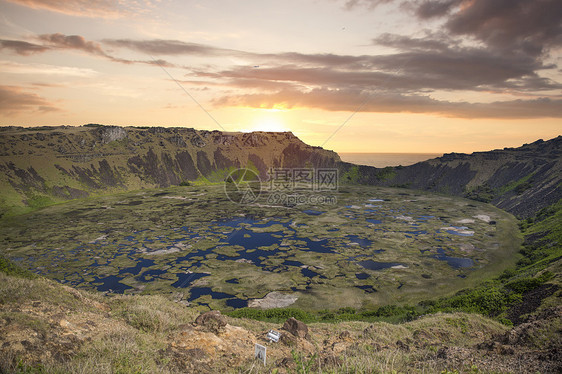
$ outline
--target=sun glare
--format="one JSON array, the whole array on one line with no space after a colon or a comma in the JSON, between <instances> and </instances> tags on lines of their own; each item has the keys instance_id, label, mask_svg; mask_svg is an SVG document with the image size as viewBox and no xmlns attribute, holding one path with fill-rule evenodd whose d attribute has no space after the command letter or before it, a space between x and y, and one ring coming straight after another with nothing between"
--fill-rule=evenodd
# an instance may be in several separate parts
<instances>
[{"instance_id":1,"label":"sun glare","mask_svg":"<svg viewBox=\"0 0 562 374\"><path fill-rule=\"evenodd\" d=\"M283 120L277 112L280 110L268 110L268 112L255 117L250 127L249 126L249 131L254 131L277 132L282 132L289 131Z\"/></svg>"}]
</instances>

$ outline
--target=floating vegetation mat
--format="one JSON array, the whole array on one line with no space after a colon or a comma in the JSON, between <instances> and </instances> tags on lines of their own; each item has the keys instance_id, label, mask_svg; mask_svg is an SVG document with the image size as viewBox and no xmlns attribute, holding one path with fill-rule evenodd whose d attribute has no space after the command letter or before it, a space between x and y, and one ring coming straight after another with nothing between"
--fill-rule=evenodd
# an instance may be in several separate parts
<instances>
[{"instance_id":1,"label":"floating vegetation mat","mask_svg":"<svg viewBox=\"0 0 562 374\"><path fill-rule=\"evenodd\" d=\"M295 306L307 309L331 309L349 306L360 308L392 303L410 302L450 293L502 270L513 263L519 245L516 222L512 216L490 205L463 199L408 190L373 187L345 187L331 194L330 204L279 206L270 205L261 200L243 206L227 199L221 186L192 186L130 193L74 201L45 208L26 215L6 219L0 222L0 251L24 267L53 279L79 287L114 293L172 293L180 300L205 307L220 308Z\"/></svg>"}]
</instances>

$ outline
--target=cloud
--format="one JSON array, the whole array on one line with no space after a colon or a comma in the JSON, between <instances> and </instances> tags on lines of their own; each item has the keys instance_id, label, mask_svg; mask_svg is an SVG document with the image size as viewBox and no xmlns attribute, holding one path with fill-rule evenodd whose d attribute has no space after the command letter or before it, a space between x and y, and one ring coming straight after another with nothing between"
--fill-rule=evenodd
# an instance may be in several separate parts
<instances>
[{"instance_id":1,"label":"cloud","mask_svg":"<svg viewBox=\"0 0 562 374\"><path fill-rule=\"evenodd\" d=\"M186 55L219 56L248 55L247 53L235 50L219 48L201 44L184 42L176 40L158 40L160 39L146 40L116 39L105 39L103 42L114 47L125 48L148 54L161 55Z\"/></svg>"},{"instance_id":2,"label":"cloud","mask_svg":"<svg viewBox=\"0 0 562 374\"><path fill-rule=\"evenodd\" d=\"M420 18L441 17L446 17L444 29L453 35L462 36L470 36L485 43L488 47L495 48L511 55L515 53L523 53L533 56L538 56L546 52L552 47L562 45L562 3L558 0L450 0L440 1L432 0L422 2L418 7L416 13Z\"/></svg>"},{"instance_id":3,"label":"cloud","mask_svg":"<svg viewBox=\"0 0 562 374\"><path fill-rule=\"evenodd\" d=\"M494 104L451 103L430 99L432 92L485 92L489 94L499 93L522 97L546 98L549 91L562 89L562 84L542 76L540 72L557 67L543 63L543 58L527 53L506 53L498 48L492 48L485 44L466 43L461 37L442 31L426 32L424 38L392 34L382 34L372 40L374 45L389 48L392 52L385 54L361 55L309 54L292 52L278 53L256 53L176 40L151 39L147 40L111 39L95 42L78 35L46 34L36 37L41 43L37 51L60 50L73 50L125 64L149 64L164 67L183 67L155 57L163 56L194 56L217 60L223 65L227 58L235 58L239 61L248 61L248 65L239 65L218 69L209 62L204 67L184 66L186 73L183 82L196 86L217 87L228 94L215 100L215 105L272 106L308 106L334 110L356 110L351 103L361 102L360 97L377 94L384 101L384 108L379 105L362 106L361 111L422 111L469 117L468 111L473 110L476 116L497 116L500 107L510 111L504 117L558 115L551 107L553 102L526 100L517 103L516 108L508 107L505 101ZM151 59L130 60L116 57L121 48L148 55ZM446 17L453 17L461 11L451 5ZM21 50L24 54L30 46L23 45Z\"/></svg>"},{"instance_id":4,"label":"cloud","mask_svg":"<svg viewBox=\"0 0 562 374\"><path fill-rule=\"evenodd\" d=\"M81 35L65 35L58 32L53 34L43 34L34 38L42 44L36 44L18 40L0 40L0 50L5 49L10 49L19 54L26 56L35 53L42 53L51 51L72 50L81 52L95 56L105 58L111 61L126 64L142 64L155 65L163 67L172 67L176 65L162 59L140 60L133 60L116 57L109 54L104 50L101 44L97 42L89 41Z\"/></svg>"},{"instance_id":5,"label":"cloud","mask_svg":"<svg viewBox=\"0 0 562 374\"><path fill-rule=\"evenodd\" d=\"M345 3L345 8L350 9L352 9L359 6L366 7L370 9L373 9L379 5L392 2L395 0L346 0Z\"/></svg>"},{"instance_id":6,"label":"cloud","mask_svg":"<svg viewBox=\"0 0 562 374\"><path fill-rule=\"evenodd\" d=\"M315 89L309 92L305 92L294 90L285 90L270 94L257 94L226 96L216 100L213 104L221 106L244 106L258 108L273 108L277 107L296 108L300 107L315 108L331 111L344 111L353 112L358 111L392 113L402 112L413 113L433 113L450 117L469 118L531 118L562 117L562 100L558 99L541 98L529 100L522 100L500 101L489 103L454 102L438 100L422 95L411 95L383 93L372 95L366 94L360 90Z\"/></svg>"},{"instance_id":7,"label":"cloud","mask_svg":"<svg viewBox=\"0 0 562 374\"><path fill-rule=\"evenodd\" d=\"M118 0L7 0L7 1L30 8L40 10L46 10L73 16L89 17L94 18L117 18L123 15L126 11Z\"/></svg>"},{"instance_id":8,"label":"cloud","mask_svg":"<svg viewBox=\"0 0 562 374\"><path fill-rule=\"evenodd\" d=\"M416 12L417 16L423 19L427 19L435 17L439 17L447 15L451 11L453 7L461 3L463 0L444 0L439 1L424 1L417 7Z\"/></svg>"},{"instance_id":9,"label":"cloud","mask_svg":"<svg viewBox=\"0 0 562 374\"><path fill-rule=\"evenodd\" d=\"M5 49L9 49L20 55L27 56L36 53L41 53L49 50L49 47L44 46L31 43L23 41L15 40L0 40L0 50Z\"/></svg>"},{"instance_id":10,"label":"cloud","mask_svg":"<svg viewBox=\"0 0 562 374\"><path fill-rule=\"evenodd\" d=\"M0 88L0 113L9 114L13 114L26 111L34 111L43 112L58 111L61 110L44 98L34 93L27 92L20 87L14 86L6 86L2 85Z\"/></svg>"},{"instance_id":11,"label":"cloud","mask_svg":"<svg viewBox=\"0 0 562 374\"><path fill-rule=\"evenodd\" d=\"M45 34L38 36L38 40L39 40L47 44L50 48L79 50L90 54L102 56L109 57L102 49L99 43L88 41L83 37L79 35L66 35L59 33L53 34Z\"/></svg>"}]
</instances>

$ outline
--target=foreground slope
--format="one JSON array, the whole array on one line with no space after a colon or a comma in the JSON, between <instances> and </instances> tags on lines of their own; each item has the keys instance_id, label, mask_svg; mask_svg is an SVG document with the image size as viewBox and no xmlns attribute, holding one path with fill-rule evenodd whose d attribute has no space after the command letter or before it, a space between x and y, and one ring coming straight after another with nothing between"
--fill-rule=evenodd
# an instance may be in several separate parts
<instances>
[{"instance_id":1,"label":"foreground slope","mask_svg":"<svg viewBox=\"0 0 562 374\"><path fill-rule=\"evenodd\" d=\"M48 280L23 273L18 275L4 268L0 276L0 372L84 373L109 372L129 373L232 372L269 372L275 367L280 372L440 372L444 370L467 372L553 373L560 369L560 341L556 334L562 320L561 307L547 309L533 321L512 329L481 316L461 313L431 315L400 325L377 322L316 323L282 331L280 343L269 343L265 335L270 328L279 330L284 322L270 323L230 318L216 315L197 319L193 310L174 303L161 296L118 296L109 298L73 289ZM267 366L263 367L253 359L254 343L268 346Z\"/></svg>"}]
</instances>

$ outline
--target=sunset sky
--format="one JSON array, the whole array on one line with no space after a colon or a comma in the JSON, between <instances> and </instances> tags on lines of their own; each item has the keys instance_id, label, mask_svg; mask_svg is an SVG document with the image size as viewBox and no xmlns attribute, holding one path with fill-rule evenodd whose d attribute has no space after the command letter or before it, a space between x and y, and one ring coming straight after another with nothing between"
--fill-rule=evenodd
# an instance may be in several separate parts
<instances>
[{"instance_id":1,"label":"sunset sky","mask_svg":"<svg viewBox=\"0 0 562 374\"><path fill-rule=\"evenodd\" d=\"M562 135L562 1L558 0L219 0L0 0L0 125L80 125L88 123L145 126L179 126L230 131L291 131L305 142L340 152L469 152L514 146Z\"/></svg>"}]
</instances>

